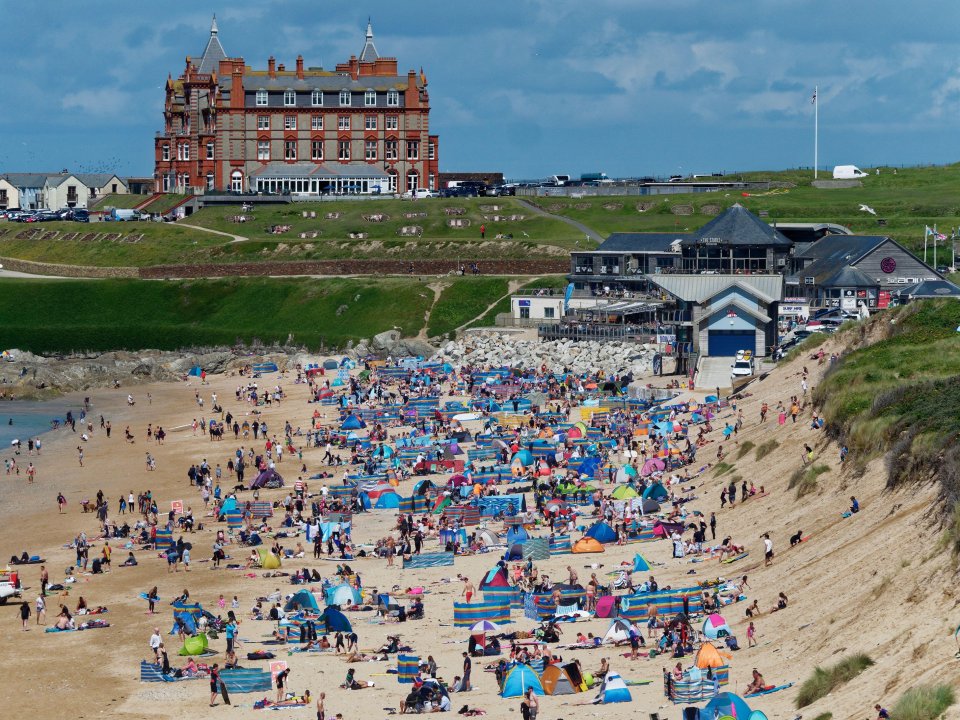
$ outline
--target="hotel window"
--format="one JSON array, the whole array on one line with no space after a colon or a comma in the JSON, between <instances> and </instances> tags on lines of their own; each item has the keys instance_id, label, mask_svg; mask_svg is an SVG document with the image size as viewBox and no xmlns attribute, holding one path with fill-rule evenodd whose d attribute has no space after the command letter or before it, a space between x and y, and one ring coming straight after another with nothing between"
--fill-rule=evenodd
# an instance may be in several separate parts
<instances>
[{"instance_id":1,"label":"hotel window","mask_svg":"<svg viewBox=\"0 0 960 720\"><path fill-rule=\"evenodd\" d=\"M214 190L214 176L211 172L206 175L206 185L208 190Z\"/></svg>"},{"instance_id":2,"label":"hotel window","mask_svg":"<svg viewBox=\"0 0 960 720\"><path fill-rule=\"evenodd\" d=\"M365 159L368 161L377 160L377 144L376 140L365 140Z\"/></svg>"},{"instance_id":3,"label":"hotel window","mask_svg":"<svg viewBox=\"0 0 960 720\"><path fill-rule=\"evenodd\" d=\"M323 117L320 115L316 115L311 117L311 129L315 131L323 130Z\"/></svg>"},{"instance_id":4,"label":"hotel window","mask_svg":"<svg viewBox=\"0 0 960 720\"><path fill-rule=\"evenodd\" d=\"M366 90L364 96L364 105L368 107L375 106L376 104L376 92L373 90Z\"/></svg>"},{"instance_id":5,"label":"hotel window","mask_svg":"<svg viewBox=\"0 0 960 720\"><path fill-rule=\"evenodd\" d=\"M435 143L431 142L428 145L428 160L432 161L436 160L436 152Z\"/></svg>"},{"instance_id":6,"label":"hotel window","mask_svg":"<svg viewBox=\"0 0 960 720\"><path fill-rule=\"evenodd\" d=\"M256 95L256 106L268 106L268 94L266 90L257 90Z\"/></svg>"},{"instance_id":7,"label":"hotel window","mask_svg":"<svg viewBox=\"0 0 960 720\"><path fill-rule=\"evenodd\" d=\"M295 140L286 140L284 144L284 154L285 160L297 160L297 144Z\"/></svg>"},{"instance_id":8,"label":"hotel window","mask_svg":"<svg viewBox=\"0 0 960 720\"><path fill-rule=\"evenodd\" d=\"M366 115L365 118L365 129L368 131L375 131L377 128L377 116L373 115Z\"/></svg>"},{"instance_id":9,"label":"hotel window","mask_svg":"<svg viewBox=\"0 0 960 720\"><path fill-rule=\"evenodd\" d=\"M313 90L311 96L311 104L314 106L323 106L323 95L322 91L318 90Z\"/></svg>"},{"instance_id":10,"label":"hotel window","mask_svg":"<svg viewBox=\"0 0 960 720\"><path fill-rule=\"evenodd\" d=\"M170 161L170 145L166 144L162 146L162 160L166 161Z\"/></svg>"},{"instance_id":11,"label":"hotel window","mask_svg":"<svg viewBox=\"0 0 960 720\"><path fill-rule=\"evenodd\" d=\"M350 116L338 116L338 130L342 131L346 131L350 130Z\"/></svg>"},{"instance_id":12,"label":"hotel window","mask_svg":"<svg viewBox=\"0 0 960 720\"><path fill-rule=\"evenodd\" d=\"M419 187L419 174L415 171L409 171L407 174L407 191L416 191Z\"/></svg>"},{"instance_id":13,"label":"hotel window","mask_svg":"<svg viewBox=\"0 0 960 720\"><path fill-rule=\"evenodd\" d=\"M311 154L312 160L321 161L324 159L323 152L323 141L312 141L311 146Z\"/></svg>"},{"instance_id":14,"label":"hotel window","mask_svg":"<svg viewBox=\"0 0 960 720\"><path fill-rule=\"evenodd\" d=\"M284 130L296 130L297 126L297 120L295 115L288 115L284 117Z\"/></svg>"},{"instance_id":15,"label":"hotel window","mask_svg":"<svg viewBox=\"0 0 960 720\"><path fill-rule=\"evenodd\" d=\"M257 144L257 160L270 160L270 142L267 140L259 140Z\"/></svg>"},{"instance_id":16,"label":"hotel window","mask_svg":"<svg viewBox=\"0 0 960 720\"><path fill-rule=\"evenodd\" d=\"M389 90L387 94L387 105L391 107L399 107L399 94L397 90Z\"/></svg>"},{"instance_id":17,"label":"hotel window","mask_svg":"<svg viewBox=\"0 0 960 720\"><path fill-rule=\"evenodd\" d=\"M349 161L351 158L350 145L350 141L338 141L338 159L342 161Z\"/></svg>"},{"instance_id":18,"label":"hotel window","mask_svg":"<svg viewBox=\"0 0 960 720\"><path fill-rule=\"evenodd\" d=\"M350 106L351 102L351 93L348 89L344 89L340 91L339 98L339 104L342 106Z\"/></svg>"},{"instance_id":19,"label":"hotel window","mask_svg":"<svg viewBox=\"0 0 960 720\"><path fill-rule=\"evenodd\" d=\"M551 307L545 307L543 311L544 313L544 318L551 319L555 318L555 308Z\"/></svg>"},{"instance_id":20,"label":"hotel window","mask_svg":"<svg viewBox=\"0 0 960 720\"><path fill-rule=\"evenodd\" d=\"M284 92L284 106L294 106L296 102L296 94L294 90L289 89Z\"/></svg>"},{"instance_id":21,"label":"hotel window","mask_svg":"<svg viewBox=\"0 0 960 720\"><path fill-rule=\"evenodd\" d=\"M269 116L261 115L257 117L257 130L269 130L270 126L270 120Z\"/></svg>"},{"instance_id":22,"label":"hotel window","mask_svg":"<svg viewBox=\"0 0 960 720\"><path fill-rule=\"evenodd\" d=\"M187 143L183 143L183 160L190 160L190 145Z\"/></svg>"},{"instance_id":23,"label":"hotel window","mask_svg":"<svg viewBox=\"0 0 960 720\"><path fill-rule=\"evenodd\" d=\"M408 140L407 143L407 160L419 160L419 141L415 140Z\"/></svg>"},{"instance_id":24,"label":"hotel window","mask_svg":"<svg viewBox=\"0 0 960 720\"><path fill-rule=\"evenodd\" d=\"M170 192L170 175L165 174L162 178L162 192Z\"/></svg>"},{"instance_id":25,"label":"hotel window","mask_svg":"<svg viewBox=\"0 0 960 720\"><path fill-rule=\"evenodd\" d=\"M384 145L385 149L385 160L398 160L398 140L387 140Z\"/></svg>"},{"instance_id":26,"label":"hotel window","mask_svg":"<svg viewBox=\"0 0 960 720\"><path fill-rule=\"evenodd\" d=\"M214 155L215 147L213 142L208 142L206 145L206 160L214 160Z\"/></svg>"},{"instance_id":27,"label":"hotel window","mask_svg":"<svg viewBox=\"0 0 960 720\"><path fill-rule=\"evenodd\" d=\"M385 122L385 130L398 130L399 128L398 116L391 115L386 117Z\"/></svg>"}]
</instances>

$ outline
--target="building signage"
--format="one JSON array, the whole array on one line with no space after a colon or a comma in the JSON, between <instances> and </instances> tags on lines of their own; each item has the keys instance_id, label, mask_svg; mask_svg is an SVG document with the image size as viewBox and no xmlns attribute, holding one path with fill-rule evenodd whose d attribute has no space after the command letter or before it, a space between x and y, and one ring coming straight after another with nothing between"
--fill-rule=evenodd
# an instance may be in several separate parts
<instances>
[{"instance_id":1,"label":"building signage","mask_svg":"<svg viewBox=\"0 0 960 720\"><path fill-rule=\"evenodd\" d=\"M519 303L519 307L529 307L532 305L531 304L530 300L526 300L520 299L518 305Z\"/></svg>"},{"instance_id":2,"label":"building signage","mask_svg":"<svg viewBox=\"0 0 960 720\"><path fill-rule=\"evenodd\" d=\"M881 260L880 267L883 272L889 274L895 271L897 265L895 259L891 257L886 257Z\"/></svg>"},{"instance_id":3,"label":"building signage","mask_svg":"<svg viewBox=\"0 0 960 720\"><path fill-rule=\"evenodd\" d=\"M809 308L808 304L786 304L780 303L778 310L778 314L782 316L804 316L808 314Z\"/></svg>"}]
</instances>

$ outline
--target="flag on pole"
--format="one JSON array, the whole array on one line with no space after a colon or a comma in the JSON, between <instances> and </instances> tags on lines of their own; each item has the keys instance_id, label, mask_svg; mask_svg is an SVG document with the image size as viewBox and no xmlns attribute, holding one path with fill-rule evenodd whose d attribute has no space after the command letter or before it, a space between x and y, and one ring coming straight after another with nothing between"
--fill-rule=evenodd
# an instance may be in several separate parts
<instances>
[{"instance_id":1,"label":"flag on pole","mask_svg":"<svg viewBox=\"0 0 960 720\"><path fill-rule=\"evenodd\" d=\"M815 89L812 95L811 101L812 105L817 103L817 89Z\"/></svg>"}]
</instances>

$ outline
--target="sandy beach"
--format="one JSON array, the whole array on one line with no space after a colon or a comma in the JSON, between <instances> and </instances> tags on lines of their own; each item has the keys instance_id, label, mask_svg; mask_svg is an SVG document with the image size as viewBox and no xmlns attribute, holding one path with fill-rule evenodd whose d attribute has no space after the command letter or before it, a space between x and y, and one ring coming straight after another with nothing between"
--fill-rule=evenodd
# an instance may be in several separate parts
<instances>
[{"instance_id":1,"label":"sandy beach","mask_svg":"<svg viewBox=\"0 0 960 720\"><path fill-rule=\"evenodd\" d=\"M800 683L815 667L854 652L868 652L878 665L803 711L805 718L830 710L835 718L867 718L876 702L888 704L918 681L958 682L960 665L953 657L957 601L949 555L936 549L936 527L928 513L936 489L886 493L879 460L861 478L842 473L837 448L810 427L810 407L793 423L759 422L759 408L799 394L801 365L809 365L812 386L825 368L803 358L780 366L738 403L746 418L735 442L722 441L737 475L764 487L769 494L721 510L719 495L729 479L707 472L695 479L697 501L687 506L718 517L717 535L747 546L750 556L732 565L672 558L668 540L608 546L603 554L555 556L536 565L553 578L564 578L572 565L584 583L592 572L605 573L642 551L660 585L681 586L719 577L749 576L748 602L759 600L758 647L746 649L745 601L723 610L743 649L732 654L729 690L742 693L756 666L772 684ZM244 571L210 569L214 532L226 526L204 519L198 488L188 486L186 469L204 459L223 465L227 491L226 462L238 445L230 433L219 443L187 428L194 418L210 417L211 393L243 423L252 408L234 400L234 390L245 378L218 376L184 383L137 386L134 406L127 406L127 389L81 393L65 399L74 405L90 394L93 430L87 443L68 428L44 434L42 456L28 457L25 443L17 462L23 470L31 460L37 468L36 483L28 484L26 474L3 476L0 485L0 557L26 552L43 556L52 582L59 582L76 555L67 545L82 530L92 539L99 534L96 515L81 513L80 503L104 491L114 521L133 520L116 514L119 497L151 489L163 516L176 499L191 507L205 528L184 538L193 543L191 572L170 573L155 552L137 551L138 567L118 567L126 553L115 541L112 570L97 576L80 574L66 597L48 595L46 624L53 624L60 601L73 610L82 595L90 606L107 605L110 628L70 633L44 633L31 616L29 632L21 632L18 602L0 607L0 682L9 712L56 718L68 710L78 717L256 718L267 712L251 707L263 694L234 694L232 707L209 707L208 682L139 683L140 660L150 658L148 640L154 627L162 630L173 666L182 666L168 602L184 590L216 614L218 597L239 598L239 656L244 667L266 667L266 661L245 661L246 653L263 647L276 623L251 621L248 612L257 596L299 590L284 578L245 577ZM452 603L463 591L458 572L477 584L499 557L493 553L457 558L455 566L409 571L374 558L350 561L368 587L425 586L425 619L400 624L375 622L374 613L348 612L361 648L370 651L398 632L422 659L432 654L445 681L459 676L468 633L452 627ZM334 654L293 654L271 647L292 668L288 686L296 692L327 693L327 714L371 720L398 708L408 689L385 671L396 661L346 664ZM668 658L628 660L623 647L556 651L592 670L604 657L627 680L652 682L631 686L632 704L589 706L593 693L540 698L540 718L682 716L663 694L662 669L676 663ZM281 383L287 397L279 407L260 408L273 433L281 433L285 422L306 428L316 408L332 423L337 409L307 403L307 386L271 374L258 380L262 389ZM465 704L501 718L518 711L519 699L499 699L493 674L481 672L487 658L473 660L473 692L451 696L454 712ZM800 465L803 443L813 444L818 461L831 469L819 478L819 491L798 500L787 487L790 474ZM355 515L354 541L374 543L395 525L395 509ZM750 702L770 718L795 718L795 687ZM298 475L299 461L286 455L277 467L289 487L261 492L261 500L283 498ZM563 625L561 643L572 642L577 632L604 634L610 620L595 619ZM731 407L714 423L713 442L703 448L696 465L713 462L724 421L735 418ZM306 567L331 576L336 564L312 558L309 544L306 558L285 563L284 570ZM39 590L39 565L23 567L24 599L33 606ZM779 447L758 463L752 451L737 459L738 448L749 441L756 445L775 438ZM338 689L349 667L376 687L359 691ZM302 453L309 474L324 470L321 447ZM158 615L150 616L137 594L159 587ZM761 533L770 532L776 552L772 566L764 567ZM168 430L163 446L146 440L147 424ZM282 709L280 717L315 718L314 708ZM535 626L515 610L507 631ZM863 509L851 519L840 516L855 494ZM790 598L787 610L769 614L780 591ZM791 549L787 539L801 528L809 540ZM210 642L219 655L207 660L223 662L223 636ZM113 425L110 439L98 426L101 413ZM228 554L241 563L248 552L232 546ZM58 514L57 492L68 498L65 514ZM147 472L145 453L155 456L158 469ZM104 542L95 541L90 556L98 555ZM194 400L197 390L206 401L202 410ZM83 467L78 463L78 444L84 448ZM319 491L321 481L311 481L310 492ZM412 480L399 488L408 497ZM127 425L136 440L123 439ZM423 550L439 549L433 540Z\"/></svg>"}]
</instances>

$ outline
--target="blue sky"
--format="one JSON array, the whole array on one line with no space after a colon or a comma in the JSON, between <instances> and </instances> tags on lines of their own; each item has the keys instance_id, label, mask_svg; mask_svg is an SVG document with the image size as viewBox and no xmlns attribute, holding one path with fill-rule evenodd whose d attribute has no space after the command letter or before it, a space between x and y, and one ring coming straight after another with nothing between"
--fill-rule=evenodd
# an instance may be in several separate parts
<instances>
[{"instance_id":1,"label":"blue sky","mask_svg":"<svg viewBox=\"0 0 960 720\"><path fill-rule=\"evenodd\" d=\"M163 81L182 70L185 56L202 53L216 11L224 50L259 69L271 53L290 67L299 53L309 65L331 66L361 51L367 15L372 15L379 53L398 57L401 70L424 68L430 82L432 131L440 134L442 171L501 170L510 177L533 178L555 173L606 172L610 177L810 166L813 158L812 86L820 85L820 166L952 162L958 159L960 103L960 2L765 0L589 0L421 0L355 3L268 1L132 3L127 0L95 0L82 6L57 0L29 4L0 0L7 29L0 51L6 99L0 112L0 171L109 171L140 175L152 174L152 137L162 123Z\"/></svg>"}]
</instances>

